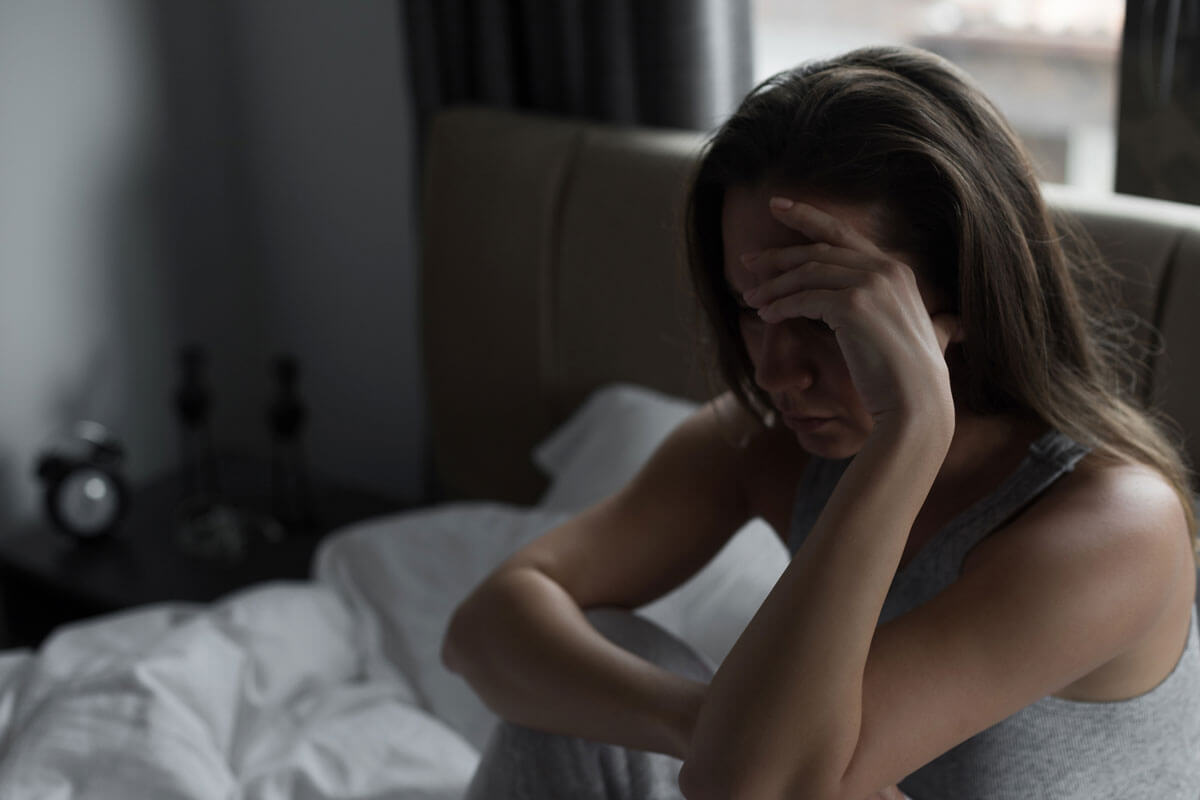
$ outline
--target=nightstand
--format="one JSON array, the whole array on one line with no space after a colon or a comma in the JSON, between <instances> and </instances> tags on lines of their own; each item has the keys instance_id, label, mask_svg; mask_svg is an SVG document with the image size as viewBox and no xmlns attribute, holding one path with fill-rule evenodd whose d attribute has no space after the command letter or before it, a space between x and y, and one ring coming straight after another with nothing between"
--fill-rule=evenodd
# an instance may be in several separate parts
<instances>
[{"instance_id":1,"label":"nightstand","mask_svg":"<svg viewBox=\"0 0 1200 800\"><path fill-rule=\"evenodd\" d=\"M321 539L330 532L352 522L401 510L402 503L372 493L313 478L312 492L316 523L310 531L288 531L279 542L251 536L240 560L199 557L184 552L177 544L177 515L183 487L177 472L134 491L129 514L116 534L102 541L78 543L39 522L0 539L0 588L8 637L4 647L37 645L59 623L158 601L209 602L242 587L274 579L308 579L312 557ZM220 461L226 502L249 511L265 513L270 510L268 463L227 456Z\"/></svg>"}]
</instances>

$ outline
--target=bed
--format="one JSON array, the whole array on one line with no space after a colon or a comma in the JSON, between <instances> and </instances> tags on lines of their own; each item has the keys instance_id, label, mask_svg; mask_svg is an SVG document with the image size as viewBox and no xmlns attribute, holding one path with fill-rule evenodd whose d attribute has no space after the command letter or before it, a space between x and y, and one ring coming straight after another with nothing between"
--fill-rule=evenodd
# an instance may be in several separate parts
<instances>
[{"instance_id":1,"label":"bed","mask_svg":"<svg viewBox=\"0 0 1200 800\"><path fill-rule=\"evenodd\" d=\"M59 628L38 650L0 652L0 798L459 798L496 718L438 660L441 635L453 607L505 554L624 483L672 427L718 389L694 354L696 327L676 246L680 198L701 139L697 134L616 127L473 108L442 112L431 128L424 172L422 330L436 504L344 528L323 541L308 581L257 585L209 605L168 604L143 607ZM1197 454L1200 326L1191 309L1200 296L1200 209L1149 200L1081 197L1061 187L1046 188L1056 208L1078 215L1126 278L1121 291L1129 311L1163 330L1165 350L1150 361L1141 389L1177 421L1194 460ZM786 564L787 555L768 525L755 519L703 571L673 593L640 610L718 664Z\"/></svg>"}]
</instances>

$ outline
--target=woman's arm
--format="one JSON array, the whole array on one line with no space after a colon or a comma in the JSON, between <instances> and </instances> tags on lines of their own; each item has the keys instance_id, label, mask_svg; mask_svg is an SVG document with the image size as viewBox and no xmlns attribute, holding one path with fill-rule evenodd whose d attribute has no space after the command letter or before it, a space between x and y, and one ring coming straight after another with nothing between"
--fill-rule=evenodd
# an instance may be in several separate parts
<instances>
[{"instance_id":1,"label":"woman's arm","mask_svg":"<svg viewBox=\"0 0 1200 800\"><path fill-rule=\"evenodd\" d=\"M978 546L962 576L932 600L868 633L866 658L849 648L826 647L817 615L830 621L835 643L846 633L837 622L851 618L840 609L845 597L864 598L856 568L843 586L820 577L815 588L804 588L800 571L786 571L713 679L699 714L689 757L680 773L680 787L689 800L720 798L859 800L882 786L894 784L949 749L1043 697L1063 689L1136 646L1163 615L1191 569L1186 525L1176 497L1160 475L1131 466L1066 475L1036 504ZM1148 690L1165 672L1140 689Z\"/></svg>"},{"instance_id":2,"label":"woman's arm","mask_svg":"<svg viewBox=\"0 0 1200 800\"><path fill-rule=\"evenodd\" d=\"M679 780L688 798L727 797L783 798L790 786L804 786L804 798L836 798L843 773L857 750L862 717L863 673L880 612L913 522L945 454L949 439L944 429L915 423L878 427L845 472L816 525L714 677L697 722L691 753Z\"/></svg>"},{"instance_id":3,"label":"woman's arm","mask_svg":"<svg viewBox=\"0 0 1200 800\"><path fill-rule=\"evenodd\" d=\"M765 324L788 324L795 318L819 319L833 331L858 394L873 420L872 432L842 477L805 542L714 677L698 718L691 754L681 776L681 787L698 797L782 797L790 787L802 787L805 798L839 797L844 773L857 749L862 718L863 676L879 615L914 521L940 469L954 434L955 416L944 352L957 321L947 315L932 319L911 268L880 250L858 230L811 206L774 199L770 204L776 218L804 234L813 243L743 257L743 266L759 278L743 299L757 308Z\"/></svg>"},{"instance_id":4,"label":"woman's arm","mask_svg":"<svg viewBox=\"0 0 1200 800\"><path fill-rule=\"evenodd\" d=\"M461 674L491 709L505 718L531 727L684 757L703 685L665 671L613 644L593 628L581 610L597 606L639 607L674 589L706 564L749 516L741 479L745 449L735 441L755 428L728 394L699 410L668 437L630 485L617 494L544 535L501 564L456 611L444 640L443 659L449 668Z\"/></svg>"},{"instance_id":5,"label":"woman's arm","mask_svg":"<svg viewBox=\"0 0 1200 800\"><path fill-rule=\"evenodd\" d=\"M560 585L533 567L520 567L502 571L487 582L457 611L442 654L448 668L461 674L489 707L502 718L535 728L684 758L704 684L673 674L615 645L594 629L574 600Z\"/></svg>"}]
</instances>

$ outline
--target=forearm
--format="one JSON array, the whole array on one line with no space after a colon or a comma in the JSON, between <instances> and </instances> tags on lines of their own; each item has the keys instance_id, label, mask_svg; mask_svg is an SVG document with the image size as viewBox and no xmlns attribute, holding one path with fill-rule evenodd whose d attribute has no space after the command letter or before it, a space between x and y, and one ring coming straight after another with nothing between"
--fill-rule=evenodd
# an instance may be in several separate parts
<instances>
[{"instance_id":1,"label":"forearm","mask_svg":"<svg viewBox=\"0 0 1200 800\"><path fill-rule=\"evenodd\" d=\"M781 796L787 789L806 787L805 796L832 796L856 750L861 724L863 673L879 614L915 518L945 455L950 435L936 425L878 427L846 471L812 531L714 677L698 716L690 758L681 777L682 786L721 786L715 797L736 789L745 796Z\"/></svg>"},{"instance_id":2,"label":"forearm","mask_svg":"<svg viewBox=\"0 0 1200 800\"><path fill-rule=\"evenodd\" d=\"M550 578L532 569L519 569L494 577L457 610L446 637L442 658L450 669L461 674L489 707L501 717L533 728L684 757L701 684L663 669L611 643L594 629L572 598Z\"/></svg>"}]
</instances>

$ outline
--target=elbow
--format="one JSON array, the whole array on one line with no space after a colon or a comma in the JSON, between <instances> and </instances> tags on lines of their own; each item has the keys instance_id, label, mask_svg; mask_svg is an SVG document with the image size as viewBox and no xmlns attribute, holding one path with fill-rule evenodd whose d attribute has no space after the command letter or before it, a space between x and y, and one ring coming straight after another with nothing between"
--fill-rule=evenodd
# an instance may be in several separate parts
<instances>
[{"instance_id":1,"label":"elbow","mask_svg":"<svg viewBox=\"0 0 1200 800\"><path fill-rule=\"evenodd\" d=\"M446 669L455 673L462 673L462 664L465 658L462 652L463 646L460 640L462 636L459 621L460 606L451 617L441 642L440 657L441 662Z\"/></svg>"},{"instance_id":2,"label":"elbow","mask_svg":"<svg viewBox=\"0 0 1200 800\"><path fill-rule=\"evenodd\" d=\"M450 671L459 674L470 682L488 657L488 653L494 650L498 634L498 628L502 628L506 609L510 607L512 599L506 588L510 582L505 582L505 573L493 573L469 593L454 610L443 634L440 652L441 663Z\"/></svg>"},{"instance_id":3,"label":"elbow","mask_svg":"<svg viewBox=\"0 0 1200 800\"><path fill-rule=\"evenodd\" d=\"M479 587L460 603L451 616L442 638L440 653L441 661L446 670L463 675L466 668L476 658L471 654L478 643L477 632L479 628L474 619L477 615L474 609L479 592Z\"/></svg>"}]
</instances>

